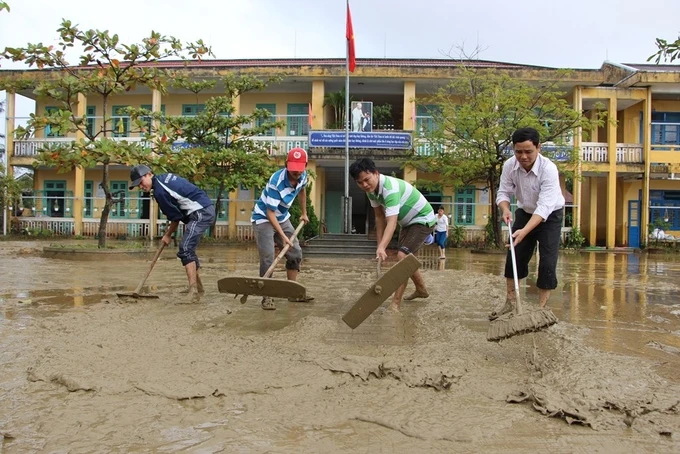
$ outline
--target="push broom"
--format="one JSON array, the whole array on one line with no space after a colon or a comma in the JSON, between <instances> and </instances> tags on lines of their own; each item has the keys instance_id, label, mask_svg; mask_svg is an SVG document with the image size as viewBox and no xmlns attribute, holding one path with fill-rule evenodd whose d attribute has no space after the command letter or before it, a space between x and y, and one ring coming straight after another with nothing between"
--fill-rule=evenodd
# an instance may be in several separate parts
<instances>
[{"instance_id":1,"label":"push broom","mask_svg":"<svg viewBox=\"0 0 680 454\"><path fill-rule=\"evenodd\" d=\"M526 333L539 331L557 323L558 320L551 310L543 308L523 312L520 299L519 281L517 275L517 268L513 237L510 222L508 222L510 247L514 281L515 301L515 311L504 315L491 322L488 329L487 340L497 342L518 335Z\"/></svg>"}]
</instances>

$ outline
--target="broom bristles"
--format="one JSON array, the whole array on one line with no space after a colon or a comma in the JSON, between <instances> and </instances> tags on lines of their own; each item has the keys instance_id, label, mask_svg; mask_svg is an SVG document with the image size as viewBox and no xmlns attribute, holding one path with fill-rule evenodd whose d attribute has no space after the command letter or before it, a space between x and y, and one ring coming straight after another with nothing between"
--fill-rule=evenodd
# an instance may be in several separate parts
<instances>
[{"instance_id":1,"label":"broom bristles","mask_svg":"<svg viewBox=\"0 0 680 454\"><path fill-rule=\"evenodd\" d=\"M539 331L550 327L558 321L556 316L549 309L528 310L520 314L510 313L491 322L488 330L487 337L488 341L496 342L518 335L526 333Z\"/></svg>"}]
</instances>

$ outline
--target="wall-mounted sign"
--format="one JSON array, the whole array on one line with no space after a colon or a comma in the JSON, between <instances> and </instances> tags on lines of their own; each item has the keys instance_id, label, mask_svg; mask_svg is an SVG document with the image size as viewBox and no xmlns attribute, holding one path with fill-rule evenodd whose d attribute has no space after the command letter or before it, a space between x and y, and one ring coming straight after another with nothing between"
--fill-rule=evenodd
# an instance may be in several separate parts
<instances>
[{"instance_id":1,"label":"wall-mounted sign","mask_svg":"<svg viewBox=\"0 0 680 454\"><path fill-rule=\"evenodd\" d=\"M349 132L349 148L399 149L412 149L412 138L411 133L403 132ZM346 139L345 131L310 131L309 136L309 147L334 148L344 148Z\"/></svg>"}]
</instances>

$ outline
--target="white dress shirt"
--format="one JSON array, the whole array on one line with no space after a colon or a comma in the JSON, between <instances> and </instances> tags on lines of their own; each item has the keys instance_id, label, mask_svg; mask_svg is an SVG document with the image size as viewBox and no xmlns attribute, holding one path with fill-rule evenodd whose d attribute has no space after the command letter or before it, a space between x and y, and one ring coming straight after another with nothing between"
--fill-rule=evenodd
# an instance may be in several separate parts
<instances>
[{"instance_id":1,"label":"white dress shirt","mask_svg":"<svg viewBox=\"0 0 680 454\"><path fill-rule=\"evenodd\" d=\"M558 169L552 161L539 153L531 170L527 172L520 164L514 156L509 159L504 163L498 192L496 200L497 205L504 201L511 202L511 196L515 195L518 207L530 214L537 214L545 221L552 212L565 206L565 200L560 186Z\"/></svg>"}]
</instances>

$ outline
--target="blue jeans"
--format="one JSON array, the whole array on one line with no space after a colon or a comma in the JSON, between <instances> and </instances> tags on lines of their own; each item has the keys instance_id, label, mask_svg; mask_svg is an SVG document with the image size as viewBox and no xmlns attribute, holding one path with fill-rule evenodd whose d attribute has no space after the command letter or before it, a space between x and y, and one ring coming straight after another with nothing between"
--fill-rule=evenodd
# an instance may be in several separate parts
<instances>
[{"instance_id":1,"label":"blue jeans","mask_svg":"<svg viewBox=\"0 0 680 454\"><path fill-rule=\"evenodd\" d=\"M435 234L435 241L437 245L438 245L440 249L444 249L446 248L447 236L447 232L442 232L436 231Z\"/></svg>"},{"instance_id":2,"label":"blue jeans","mask_svg":"<svg viewBox=\"0 0 680 454\"><path fill-rule=\"evenodd\" d=\"M215 218L215 209L213 205L208 206L192 213L187 217L189 219L185 223L184 233L179 245L179 249L177 256L182 261L182 265L185 266L192 262L196 262L196 269L200 268L199 260L196 254L196 249L203 234L212 224Z\"/></svg>"}]
</instances>

